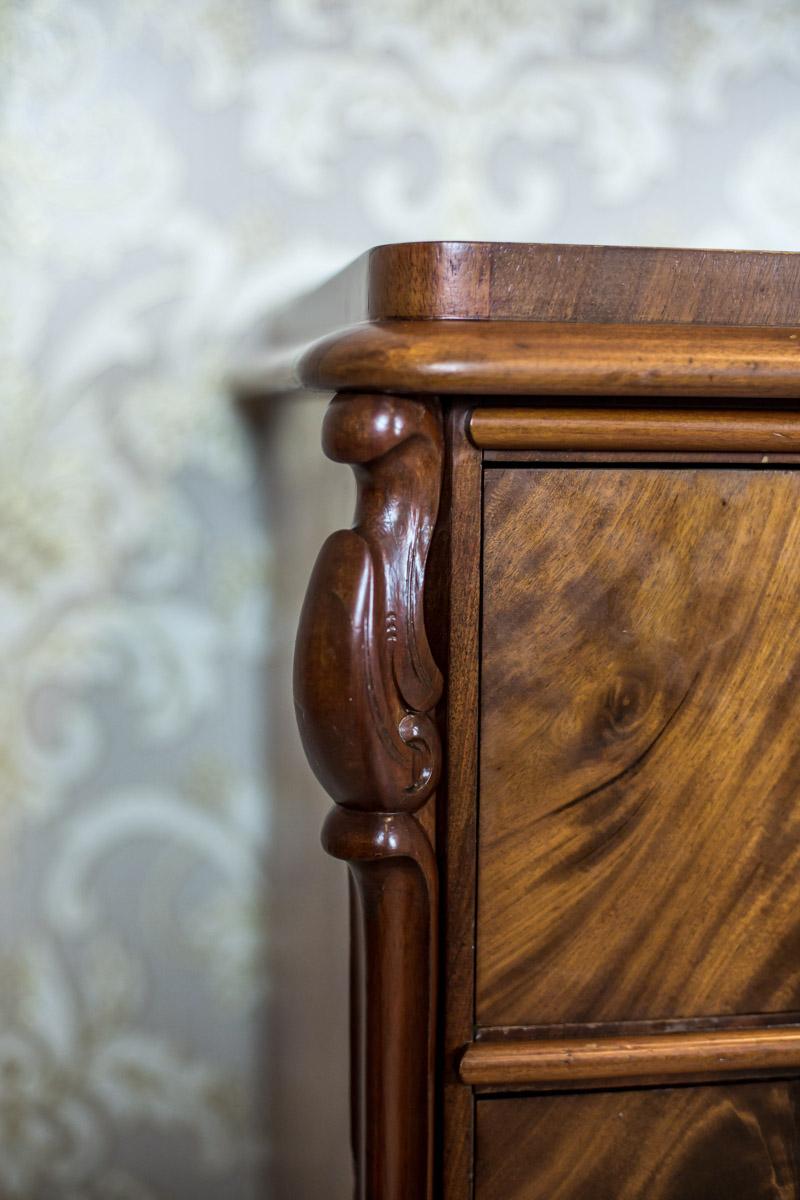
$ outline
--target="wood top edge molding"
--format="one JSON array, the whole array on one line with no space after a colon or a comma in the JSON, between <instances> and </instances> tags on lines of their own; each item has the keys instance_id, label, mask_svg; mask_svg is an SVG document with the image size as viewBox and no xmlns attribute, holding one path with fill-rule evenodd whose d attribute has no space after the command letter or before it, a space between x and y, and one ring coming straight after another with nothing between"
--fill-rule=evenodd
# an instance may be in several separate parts
<instances>
[{"instance_id":1,"label":"wood top edge molding","mask_svg":"<svg viewBox=\"0 0 800 1200\"><path fill-rule=\"evenodd\" d=\"M253 365L239 382L243 390L260 396L302 389L325 391L374 391L407 394L526 396L548 395L800 399L800 328L657 325L464 321L392 321L363 323L339 331L304 348L284 352Z\"/></svg>"},{"instance_id":2,"label":"wood top edge molding","mask_svg":"<svg viewBox=\"0 0 800 1200\"><path fill-rule=\"evenodd\" d=\"M584 1087L602 1083L649 1081L678 1081L682 1079L716 1078L744 1073L783 1073L800 1071L800 1028L768 1028L611 1037L592 1039L546 1039L530 1041L478 1041L468 1046L460 1063L460 1080L469 1086L511 1090L544 1087Z\"/></svg>"}]
</instances>

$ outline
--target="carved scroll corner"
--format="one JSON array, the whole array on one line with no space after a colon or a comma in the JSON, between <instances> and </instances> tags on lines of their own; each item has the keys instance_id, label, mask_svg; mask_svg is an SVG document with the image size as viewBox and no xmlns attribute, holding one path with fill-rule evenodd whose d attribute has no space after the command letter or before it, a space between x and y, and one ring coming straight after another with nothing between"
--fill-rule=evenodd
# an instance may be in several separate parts
<instances>
[{"instance_id":1,"label":"carved scroll corner","mask_svg":"<svg viewBox=\"0 0 800 1200\"><path fill-rule=\"evenodd\" d=\"M349 394L334 397L325 418L323 445L329 457L353 466L359 491L353 531L333 535L322 549L306 598L297 644L296 703L303 716L301 732L310 762L333 799L347 808L383 811L414 811L428 800L439 779L442 755L433 713L442 691L442 680L425 632L423 597L431 539L438 512L443 456L441 417L435 402L408 397Z\"/></svg>"}]
</instances>

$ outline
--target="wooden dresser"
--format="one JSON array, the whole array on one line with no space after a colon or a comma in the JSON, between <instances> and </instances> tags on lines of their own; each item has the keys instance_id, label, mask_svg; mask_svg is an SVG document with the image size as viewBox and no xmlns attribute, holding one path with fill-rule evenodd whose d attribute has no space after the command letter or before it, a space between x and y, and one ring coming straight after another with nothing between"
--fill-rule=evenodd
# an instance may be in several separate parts
<instances>
[{"instance_id":1,"label":"wooden dresser","mask_svg":"<svg viewBox=\"0 0 800 1200\"><path fill-rule=\"evenodd\" d=\"M352 885L352 1112L358 1200L800 1200L800 255L529 245L431 243L381 247L272 323L269 356L250 375L255 391L323 390L335 393L323 424L324 453L353 467L359 487L355 524L323 545L300 620L294 673L297 717L310 765L335 802L322 834L326 851L348 863Z\"/></svg>"}]
</instances>

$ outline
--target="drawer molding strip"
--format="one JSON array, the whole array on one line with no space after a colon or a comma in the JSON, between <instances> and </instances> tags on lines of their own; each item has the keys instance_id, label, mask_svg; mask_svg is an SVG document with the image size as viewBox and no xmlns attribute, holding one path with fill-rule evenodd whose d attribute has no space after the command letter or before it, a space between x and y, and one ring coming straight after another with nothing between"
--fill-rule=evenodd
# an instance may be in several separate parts
<instances>
[{"instance_id":1,"label":"drawer molding strip","mask_svg":"<svg viewBox=\"0 0 800 1200\"><path fill-rule=\"evenodd\" d=\"M800 1073L800 1027L758 1028L587 1039L548 1039L517 1041L477 1041L467 1046L460 1063L461 1082L479 1089L500 1090L535 1090L541 1088L585 1088L643 1083L676 1083L735 1076L789 1074Z\"/></svg>"},{"instance_id":2,"label":"drawer molding strip","mask_svg":"<svg viewBox=\"0 0 800 1200\"><path fill-rule=\"evenodd\" d=\"M651 451L788 453L800 451L800 413L771 411L762 412L730 411L544 408L476 408L470 417L470 436L477 447L488 450Z\"/></svg>"}]
</instances>

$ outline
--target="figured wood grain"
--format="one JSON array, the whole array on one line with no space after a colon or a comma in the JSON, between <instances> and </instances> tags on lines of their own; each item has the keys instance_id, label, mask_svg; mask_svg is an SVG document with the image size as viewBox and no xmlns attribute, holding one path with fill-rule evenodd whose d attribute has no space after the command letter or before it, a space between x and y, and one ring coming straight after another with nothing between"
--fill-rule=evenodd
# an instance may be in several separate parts
<instances>
[{"instance_id":1,"label":"figured wood grain","mask_svg":"<svg viewBox=\"0 0 800 1200\"><path fill-rule=\"evenodd\" d=\"M530 1041L478 1041L468 1046L461 1061L460 1074L465 1084L507 1090L538 1090L544 1085L560 1087L595 1087L655 1081L665 1083L748 1074L800 1073L800 1028L767 1028L739 1030L709 1030L697 1032L585 1039L553 1038Z\"/></svg>"},{"instance_id":2,"label":"figured wood grain","mask_svg":"<svg viewBox=\"0 0 800 1200\"><path fill-rule=\"evenodd\" d=\"M477 974L477 1021L486 1025L621 1021L796 1010L800 1005L800 807L800 689L800 475L791 470L610 468L492 469L486 475Z\"/></svg>"},{"instance_id":3,"label":"figured wood grain","mask_svg":"<svg viewBox=\"0 0 800 1200\"><path fill-rule=\"evenodd\" d=\"M543 449L632 451L647 450L676 450L680 451L784 453L800 451L800 413L715 410L703 411L697 410L540 408L477 408L470 417L470 434L476 446L486 449L515 450Z\"/></svg>"},{"instance_id":4,"label":"figured wood grain","mask_svg":"<svg viewBox=\"0 0 800 1200\"><path fill-rule=\"evenodd\" d=\"M796 1200L800 1195L800 1168L797 1155L798 1085L794 1082L764 1082L700 1087L510 1099L485 1099L478 1102L475 1200Z\"/></svg>"}]
</instances>

